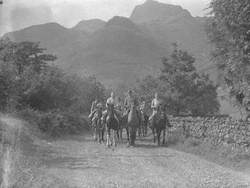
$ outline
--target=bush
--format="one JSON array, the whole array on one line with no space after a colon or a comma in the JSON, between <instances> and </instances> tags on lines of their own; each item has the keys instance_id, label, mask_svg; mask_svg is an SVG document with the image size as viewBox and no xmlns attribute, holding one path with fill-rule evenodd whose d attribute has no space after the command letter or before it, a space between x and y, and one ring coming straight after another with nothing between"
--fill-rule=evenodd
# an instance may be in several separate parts
<instances>
[{"instance_id":1,"label":"bush","mask_svg":"<svg viewBox=\"0 0 250 188\"><path fill-rule=\"evenodd\" d=\"M19 112L18 115L30 123L33 127L30 127L30 131L32 128L34 133L37 129L37 128L47 135L53 137L59 137L64 136L70 134L79 134L88 129L88 123L84 116L81 114L74 111L57 111L43 112L37 111L30 109L26 109ZM35 125L36 127L33 126Z\"/></svg>"},{"instance_id":2,"label":"bush","mask_svg":"<svg viewBox=\"0 0 250 188\"><path fill-rule=\"evenodd\" d=\"M82 118L82 114L87 113L91 106L91 102L96 98L103 100L105 93L105 89L102 84L95 79L95 77L80 77L75 75L71 75L54 66L49 65L49 62L53 61L57 58L50 54L45 54L45 49L39 48L39 43L25 42L16 43L8 40L0 40L0 97L1 95L0 106L2 107L1 111L14 112L26 120L33 123L30 124L32 125L36 124L41 131L52 136L58 136L68 134L75 134L86 128L87 122Z\"/></svg>"}]
</instances>

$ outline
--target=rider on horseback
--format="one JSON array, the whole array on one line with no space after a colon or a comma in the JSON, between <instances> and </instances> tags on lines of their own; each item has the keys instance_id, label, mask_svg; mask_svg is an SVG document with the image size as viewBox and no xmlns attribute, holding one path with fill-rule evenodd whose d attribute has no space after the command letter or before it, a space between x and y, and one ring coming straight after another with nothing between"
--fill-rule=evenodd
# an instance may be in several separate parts
<instances>
[{"instance_id":1,"label":"rider on horseback","mask_svg":"<svg viewBox=\"0 0 250 188\"><path fill-rule=\"evenodd\" d=\"M136 108L137 117L139 118L139 122L141 122L141 118L140 113L138 108L139 104L137 97L133 94L132 90L129 90L128 93L127 97L125 99L124 105L125 111L125 115L128 115L130 111L132 105L134 105Z\"/></svg>"},{"instance_id":2,"label":"rider on horseback","mask_svg":"<svg viewBox=\"0 0 250 188\"><path fill-rule=\"evenodd\" d=\"M127 97L125 99L124 105L125 109L125 113L128 114L132 104L134 104L136 106L140 105L138 103L138 102L137 98L134 96L132 90L129 90L128 93Z\"/></svg>"},{"instance_id":3,"label":"rider on horseback","mask_svg":"<svg viewBox=\"0 0 250 188\"><path fill-rule=\"evenodd\" d=\"M90 118L92 123L96 123L97 119L102 117L102 113L103 107L102 103L97 103L96 105L96 101L98 100L95 100L92 105L91 110L91 114L89 115L89 119Z\"/></svg>"},{"instance_id":4,"label":"rider on horseback","mask_svg":"<svg viewBox=\"0 0 250 188\"><path fill-rule=\"evenodd\" d=\"M107 111L110 106L111 106L115 107L116 105L115 99L115 95L114 92L111 92L111 94L109 98L107 99L106 103L106 107L107 109L104 113L103 117L103 121L106 122L106 118L107 118L108 111ZM117 121L119 122L119 120L118 115L116 110L114 110L114 114Z\"/></svg>"},{"instance_id":5,"label":"rider on horseback","mask_svg":"<svg viewBox=\"0 0 250 188\"><path fill-rule=\"evenodd\" d=\"M140 107L141 116L143 117L140 117L144 120L145 117L144 117L146 113L146 103L144 99L140 100L142 101Z\"/></svg>"},{"instance_id":6,"label":"rider on horseback","mask_svg":"<svg viewBox=\"0 0 250 188\"><path fill-rule=\"evenodd\" d=\"M90 113L88 117L92 122L94 118L94 116L95 114L97 109L98 99L96 98L92 103Z\"/></svg>"},{"instance_id":7,"label":"rider on horseback","mask_svg":"<svg viewBox=\"0 0 250 188\"><path fill-rule=\"evenodd\" d=\"M149 121L151 121L157 113L161 104L162 104L162 102L158 95L157 91L155 94L155 96L151 103L151 107L153 111L151 116L149 117Z\"/></svg>"}]
</instances>

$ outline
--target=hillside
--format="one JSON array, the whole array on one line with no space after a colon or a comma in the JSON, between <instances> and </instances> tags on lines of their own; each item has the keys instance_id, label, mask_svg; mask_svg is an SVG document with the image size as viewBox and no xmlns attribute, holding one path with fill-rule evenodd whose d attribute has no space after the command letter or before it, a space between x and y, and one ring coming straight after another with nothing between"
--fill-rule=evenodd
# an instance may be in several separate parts
<instances>
[{"instance_id":1,"label":"hillside","mask_svg":"<svg viewBox=\"0 0 250 188\"><path fill-rule=\"evenodd\" d=\"M41 46L46 48L51 52L58 56L57 64L68 71L77 73L81 75L85 74L94 75L104 83L108 85L115 85L122 82L131 84L136 79L148 74L155 73L161 65L161 57L166 55L170 52L172 43L176 42L183 48L187 50L196 57L197 61L196 66L201 72L210 73L214 81L217 77L215 69L211 64L209 60L210 46L206 38L206 34L204 28L205 19L192 17L188 11L178 6L165 4L150 0L136 7L132 13L130 19L116 16L107 22L98 19L84 20L78 23L75 27L68 29L56 23L51 23L33 26L4 35L16 41L28 40L41 42Z\"/></svg>"},{"instance_id":2,"label":"hillside","mask_svg":"<svg viewBox=\"0 0 250 188\"><path fill-rule=\"evenodd\" d=\"M166 48L170 48L172 43L177 43L181 48L186 50L195 56L196 60L196 65L197 69L201 71L206 73L210 73L212 79L215 81L217 80L217 75L214 67L209 57L211 49L209 42L206 36L205 28L206 18L198 18L192 17L188 11L184 9L179 6L166 4L151 0L147 0L144 4L136 6L132 13L130 19L134 22L138 24L144 30L154 37L158 44Z\"/></svg>"},{"instance_id":3,"label":"hillside","mask_svg":"<svg viewBox=\"0 0 250 188\"><path fill-rule=\"evenodd\" d=\"M89 33L89 34L94 32L100 29L105 26L105 21L103 21L99 19L93 19L89 20L84 20L80 21L77 25L72 28L73 30Z\"/></svg>"}]
</instances>

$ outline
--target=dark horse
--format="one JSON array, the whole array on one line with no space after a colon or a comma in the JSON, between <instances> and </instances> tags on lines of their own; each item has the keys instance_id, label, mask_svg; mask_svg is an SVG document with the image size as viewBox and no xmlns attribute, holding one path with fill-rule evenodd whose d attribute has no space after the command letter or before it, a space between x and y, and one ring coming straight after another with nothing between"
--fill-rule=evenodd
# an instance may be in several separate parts
<instances>
[{"instance_id":1,"label":"dark horse","mask_svg":"<svg viewBox=\"0 0 250 188\"><path fill-rule=\"evenodd\" d=\"M165 144L165 140L166 130L167 125L170 126L169 121L166 114L165 109L165 105L164 107L160 106L157 112L153 118L152 119L150 123L150 127L152 130L152 131L154 138L154 144L156 141L156 136L157 138L158 146L160 146L161 142L161 132L163 132L163 138L162 142L163 146Z\"/></svg>"},{"instance_id":2,"label":"dark horse","mask_svg":"<svg viewBox=\"0 0 250 188\"><path fill-rule=\"evenodd\" d=\"M122 137L123 129L126 129L127 136L127 140L129 141L128 122L128 114L126 113L124 114L122 114L119 119L119 138L122 142Z\"/></svg>"},{"instance_id":3,"label":"dark horse","mask_svg":"<svg viewBox=\"0 0 250 188\"><path fill-rule=\"evenodd\" d=\"M107 139L107 146L110 147L112 145L116 146L117 134L117 133L119 129L119 123L117 119L115 117L115 112L114 105L108 105L107 112L106 123ZM111 137L111 130L112 132L112 140Z\"/></svg>"},{"instance_id":4,"label":"dark horse","mask_svg":"<svg viewBox=\"0 0 250 188\"><path fill-rule=\"evenodd\" d=\"M137 110L137 106L135 104L135 99L131 104L130 109L128 115L128 122L127 122L129 137L129 142L128 144L132 146L134 146L135 145L136 133L138 126L139 128L140 122L140 118Z\"/></svg>"},{"instance_id":5,"label":"dark horse","mask_svg":"<svg viewBox=\"0 0 250 188\"><path fill-rule=\"evenodd\" d=\"M92 122L94 130L95 138L97 139L99 143L104 142L104 137L105 127L102 121L102 112L101 110L96 112L97 113L97 117L95 121L94 119L94 122Z\"/></svg>"},{"instance_id":6,"label":"dark horse","mask_svg":"<svg viewBox=\"0 0 250 188\"><path fill-rule=\"evenodd\" d=\"M140 124L140 126L138 130L138 134L139 136L143 136L143 137L147 136L147 132L148 124L149 117L146 113L142 112L140 112L141 119Z\"/></svg>"}]
</instances>

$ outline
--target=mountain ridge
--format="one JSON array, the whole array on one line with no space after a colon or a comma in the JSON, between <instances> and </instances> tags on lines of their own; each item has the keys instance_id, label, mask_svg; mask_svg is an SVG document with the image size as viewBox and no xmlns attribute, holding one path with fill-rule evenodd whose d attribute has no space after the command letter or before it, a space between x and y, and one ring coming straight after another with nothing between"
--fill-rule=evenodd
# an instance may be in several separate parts
<instances>
[{"instance_id":1,"label":"mountain ridge","mask_svg":"<svg viewBox=\"0 0 250 188\"><path fill-rule=\"evenodd\" d=\"M166 4L151 0L147 0L144 4L136 6L129 18L119 16L115 16L106 22L99 19L83 20L71 28L66 28L56 23L50 23L33 26L17 31L12 32L5 35L16 41L26 40L37 41L41 42L42 47L48 48L48 52L55 53L58 57L57 64L68 71L76 73L80 75L85 74L94 74L96 77L104 82L112 85L118 82L134 82L133 77L139 78L148 74L154 74L161 65L161 57L169 55L171 48L171 44L176 42L183 49L194 55L197 60L196 67L203 70L210 66L209 55L210 47L206 39L206 35L203 27L204 23L202 18L196 18L191 16L191 14L180 6ZM214 76L213 69L212 72L212 77Z\"/></svg>"}]
</instances>

